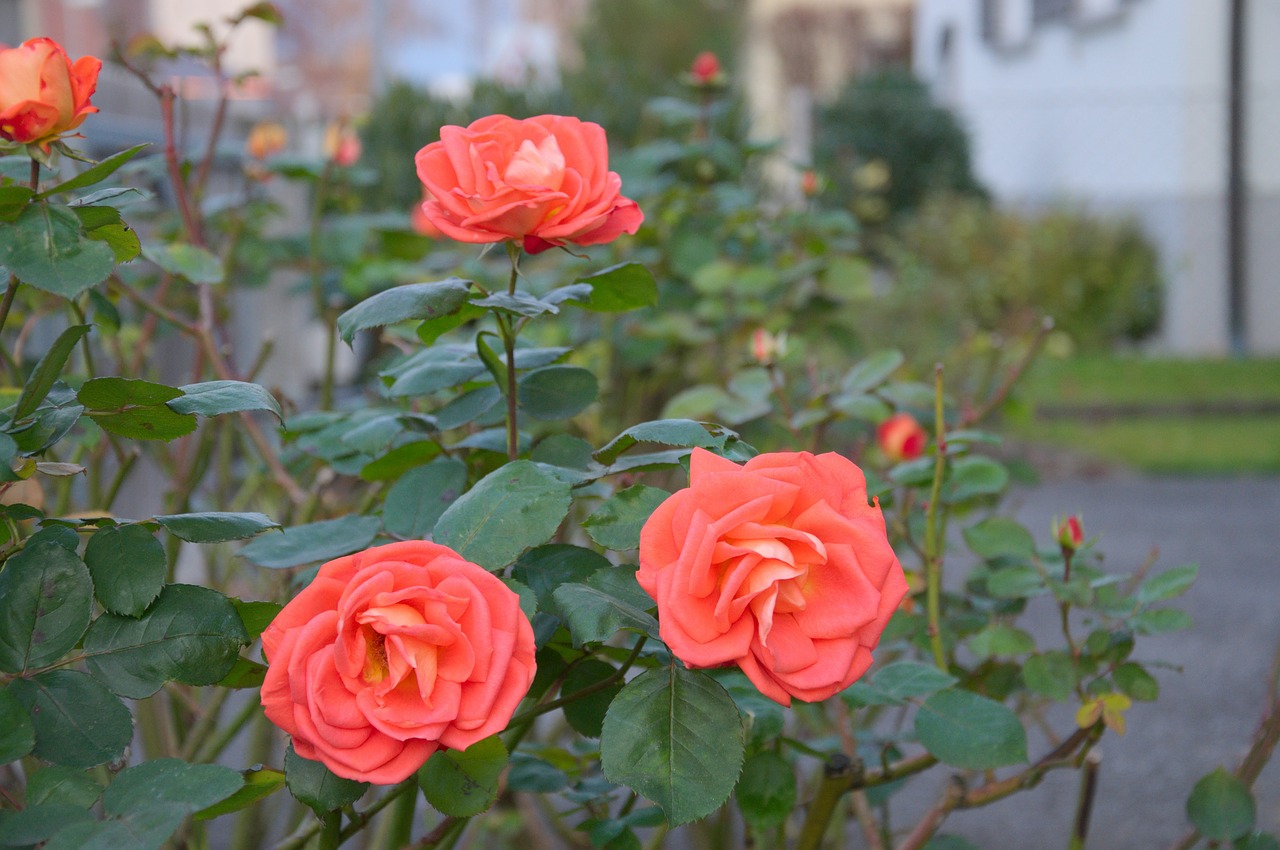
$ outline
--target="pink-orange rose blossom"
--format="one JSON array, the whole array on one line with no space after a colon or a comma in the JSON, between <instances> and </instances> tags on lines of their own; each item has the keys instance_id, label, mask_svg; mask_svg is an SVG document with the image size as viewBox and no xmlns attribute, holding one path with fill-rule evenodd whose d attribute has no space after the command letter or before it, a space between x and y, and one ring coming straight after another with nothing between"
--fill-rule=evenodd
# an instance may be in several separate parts
<instances>
[{"instance_id":1,"label":"pink-orange rose blossom","mask_svg":"<svg viewBox=\"0 0 1280 850\"><path fill-rule=\"evenodd\" d=\"M644 219L637 203L621 195L621 178L609 169L605 131L598 125L572 117L545 115L521 120L495 114L478 120L467 127L442 126L440 140L423 147L415 157L417 172L428 194L422 208L427 218L448 237L466 243L490 243L510 240L519 241L530 254L570 243L583 246L608 243L624 233L634 234Z\"/></svg>"},{"instance_id":2,"label":"pink-orange rose blossom","mask_svg":"<svg viewBox=\"0 0 1280 850\"><path fill-rule=\"evenodd\" d=\"M78 127L88 115L99 111L89 103L96 87L102 61L88 55L72 62L61 45L49 38L33 38L14 48L0 47L0 138L23 145L38 144L47 151L51 142L61 135Z\"/></svg>"},{"instance_id":3,"label":"pink-orange rose blossom","mask_svg":"<svg viewBox=\"0 0 1280 850\"><path fill-rule=\"evenodd\" d=\"M703 450L693 451L689 486L663 502L642 527L638 582L657 602L661 637L673 653L692 668L737 664L763 694L786 706L793 697L805 701L824 700L852 684L872 663L871 651L908 588L903 571L887 539L884 518L878 505L869 504L863 472L839 454L771 453L759 455L742 466Z\"/></svg>"},{"instance_id":4,"label":"pink-orange rose blossom","mask_svg":"<svg viewBox=\"0 0 1280 850\"><path fill-rule=\"evenodd\" d=\"M376 547L324 564L312 583L286 605L261 636L269 667L260 694L267 718L292 736L295 751L304 758L321 761L338 776L380 784L398 783L412 774L439 748L462 749L504 729L535 675L533 632L515 593L493 575L444 546L424 541L407 541Z\"/></svg>"}]
</instances>

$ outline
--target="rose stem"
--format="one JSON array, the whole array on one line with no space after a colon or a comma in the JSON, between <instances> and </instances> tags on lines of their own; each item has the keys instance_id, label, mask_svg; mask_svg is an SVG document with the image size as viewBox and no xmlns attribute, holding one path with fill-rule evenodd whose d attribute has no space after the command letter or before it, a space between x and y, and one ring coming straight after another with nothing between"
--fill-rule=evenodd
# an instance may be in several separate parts
<instances>
[{"instance_id":1,"label":"rose stem","mask_svg":"<svg viewBox=\"0 0 1280 850\"><path fill-rule=\"evenodd\" d=\"M945 473L946 451L943 391L943 366L938 362L935 366L935 421L936 437L934 474L930 498L927 508L926 524L925 555L928 631L932 652L937 666L944 670L949 669L940 630L940 599L942 575L942 563L939 506L942 481Z\"/></svg>"},{"instance_id":2,"label":"rose stem","mask_svg":"<svg viewBox=\"0 0 1280 850\"><path fill-rule=\"evenodd\" d=\"M517 459L519 452L517 417L517 398L516 373L514 359L515 354L516 330L513 320L509 326L496 311L495 313L502 335L506 356L506 367L507 443L509 461ZM508 295L514 296L518 277L518 264L521 250L519 245L514 242L508 242L507 247L511 265L511 272L508 284Z\"/></svg>"}]
</instances>

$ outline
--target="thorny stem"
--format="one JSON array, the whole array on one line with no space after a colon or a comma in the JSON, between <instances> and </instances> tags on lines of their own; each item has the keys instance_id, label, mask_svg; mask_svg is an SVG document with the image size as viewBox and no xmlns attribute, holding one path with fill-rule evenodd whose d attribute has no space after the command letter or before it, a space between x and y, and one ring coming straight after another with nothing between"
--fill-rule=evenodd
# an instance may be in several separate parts
<instances>
[{"instance_id":1,"label":"thorny stem","mask_svg":"<svg viewBox=\"0 0 1280 850\"><path fill-rule=\"evenodd\" d=\"M1053 318L1045 316L1024 357L1008 371L1002 383L981 405L964 416L959 423L959 427L968 427L982 421L1004 402L1010 392L1025 371L1035 359L1054 326Z\"/></svg>"},{"instance_id":2,"label":"thorny stem","mask_svg":"<svg viewBox=\"0 0 1280 850\"><path fill-rule=\"evenodd\" d=\"M1084 850L1092 813L1092 809L1097 787L1098 774L1101 762L1101 752L1096 750L1087 754L1081 773L1080 787L1071 838L1068 845L1069 850Z\"/></svg>"},{"instance_id":3,"label":"thorny stem","mask_svg":"<svg viewBox=\"0 0 1280 850\"><path fill-rule=\"evenodd\" d=\"M517 409L517 393L515 359L515 347L517 331L514 321L509 324L495 313L503 341L506 357L506 368L507 450L509 460L517 459L519 452ZM508 295L514 296L519 274L518 266L521 249L517 243L510 241L507 245L511 266L511 272L508 284Z\"/></svg>"},{"instance_id":4,"label":"thorny stem","mask_svg":"<svg viewBox=\"0 0 1280 850\"><path fill-rule=\"evenodd\" d=\"M939 505L946 461L946 439L943 396L943 367L939 362L935 367L935 403L936 455L932 487L926 514L925 543L926 598L929 640L935 662L940 669L947 670L948 665L940 629L940 603L942 576L942 541Z\"/></svg>"}]
</instances>

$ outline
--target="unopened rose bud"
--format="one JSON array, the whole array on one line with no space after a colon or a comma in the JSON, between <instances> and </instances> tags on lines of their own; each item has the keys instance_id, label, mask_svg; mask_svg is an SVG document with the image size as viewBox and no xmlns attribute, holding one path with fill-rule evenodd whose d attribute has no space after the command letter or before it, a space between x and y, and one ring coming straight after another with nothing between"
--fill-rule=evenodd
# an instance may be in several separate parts
<instances>
[{"instance_id":1,"label":"unopened rose bud","mask_svg":"<svg viewBox=\"0 0 1280 850\"><path fill-rule=\"evenodd\" d=\"M876 436L880 449L891 462L896 463L920 457L923 453L928 441L927 433L915 418L910 413L900 412L888 418L877 427Z\"/></svg>"},{"instance_id":2,"label":"unopened rose bud","mask_svg":"<svg viewBox=\"0 0 1280 850\"><path fill-rule=\"evenodd\" d=\"M249 156L257 160L264 160L282 151L288 142L288 133L282 125L274 122L260 122L251 129L246 142L246 151Z\"/></svg>"},{"instance_id":3,"label":"unopened rose bud","mask_svg":"<svg viewBox=\"0 0 1280 850\"><path fill-rule=\"evenodd\" d=\"M362 146L358 135L350 126L340 123L334 123L327 126L324 142L324 151L326 158L341 167L349 167L358 162L362 152Z\"/></svg>"},{"instance_id":4,"label":"unopened rose bud","mask_svg":"<svg viewBox=\"0 0 1280 850\"><path fill-rule=\"evenodd\" d=\"M1065 521L1054 520L1052 529L1055 538L1064 552L1074 552L1083 545L1084 537L1081 522L1077 515L1069 515Z\"/></svg>"},{"instance_id":5,"label":"unopened rose bud","mask_svg":"<svg viewBox=\"0 0 1280 850\"><path fill-rule=\"evenodd\" d=\"M691 67L691 74L696 84L707 85L718 81L722 73L721 65L716 54L710 51L704 51L696 57Z\"/></svg>"},{"instance_id":6,"label":"unopened rose bud","mask_svg":"<svg viewBox=\"0 0 1280 850\"><path fill-rule=\"evenodd\" d=\"M774 362L785 354L787 340L785 332L780 332L776 336L763 328L758 328L753 332L752 343L752 356L760 365L768 365Z\"/></svg>"},{"instance_id":7,"label":"unopened rose bud","mask_svg":"<svg viewBox=\"0 0 1280 850\"><path fill-rule=\"evenodd\" d=\"M817 174L812 170L805 170L801 175L801 190L805 197L812 198L816 196L820 190L820 181Z\"/></svg>"}]
</instances>

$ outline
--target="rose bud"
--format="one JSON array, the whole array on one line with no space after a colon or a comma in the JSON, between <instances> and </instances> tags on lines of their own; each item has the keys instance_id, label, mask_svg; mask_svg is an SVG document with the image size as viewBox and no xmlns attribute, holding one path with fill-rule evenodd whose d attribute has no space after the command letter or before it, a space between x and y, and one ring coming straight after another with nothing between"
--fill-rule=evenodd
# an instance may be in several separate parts
<instances>
[{"instance_id":1,"label":"rose bud","mask_svg":"<svg viewBox=\"0 0 1280 850\"><path fill-rule=\"evenodd\" d=\"M448 237L466 243L520 242L530 254L570 243L582 246L609 243L624 233L634 234L645 217L635 202L621 195L621 177L609 169L605 131L598 125L572 117L544 115L522 120L496 115L480 119L466 127L442 126L440 139L419 150L414 161L428 196L423 205L424 215Z\"/></svg>"},{"instance_id":2,"label":"rose bud","mask_svg":"<svg viewBox=\"0 0 1280 850\"><path fill-rule=\"evenodd\" d=\"M816 197L820 190L820 182L816 173L812 170L804 170L801 175L801 190L805 197L810 198Z\"/></svg>"},{"instance_id":3,"label":"rose bud","mask_svg":"<svg viewBox=\"0 0 1280 850\"><path fill-rule=\"evenodd\" d=\"M764 695L786 706L793 698L819 702L845 689L868 669L881 634L908 589L903 570L890 545L879 505L869 501L863 471L837 454L769 453L758 455L743 466L698 448L691 453L690 486L673 494L654 511L641 530L637 581L657 603L661 639L689 668L737 665Z\"/></svg>"},{"instance_id":4,"label":"rose bud","mask_svg":"<svg viewBox=\"0 0 1280 850\"><path fill-rule=\"evenodd\" d=\"M282 125L274 122L260 122L251 128L246 141L246 151L249 156L258 160L264 160L282 151L288 142L288 133Z\"/></svg>"},{"instance_id":5,"label":"rose bud","mask_svg":"<svg viewBox=\"0 0 1280 850\"><path fill-rule=\"evenodd\" d=\"M785 332L779 332L776 336L763 328L758 328L753 332L752 343L752 356L760 365L768 365L785 355L787 346L787 336Z\"/></svg>"},{"instance_id":6,"label":"rose bud","mask_svg":"<svg viewBox=\"0 0 1280 850\"><path fill-rule=\"evenodd\" d=\"M362 152L362 146L358 135L350 126L340 123L332 123L326 129L324 140L324 151L326 158L341 167L349 167L358 162Z\"/></svg>"},{"instance_id":7,"label":"rose bud","mask_svg":"<svg viewBox=\"0 0 1280 850\"><path fill-rule=\"evenodd\" d=\"M48 38L34 38L15 48L0 47L0 138L21 145L37 145L46 152L59 136L77 128L88 115L99 111L89 102L95 91L102 62L95 57L85 56L72 63L62 46Z\"/></svg>"},{"instance_id":8,"label":"rose bud","mask_svg":"<svg viewBox=\"0 0 1280 850\"><path fill-rule=\"evenodd\" d=\"M928 441L927 433L913 416L903 411L888 418L877 427L876 434L877 443L884 454L893 464L920 457L923 453Z\"/></svg>"},{"instance_id":9,"label":"rose bud","mask_svg":"<svg viewBox=\"0 0 1280 850\"><path fill-rule=\"evenodd\" d=\"M702 85L714 84L721 81L722 71L720 62L716 54L710 51L704 51L694 58L691 68L690 73L695 84Z\"/></svg>"},{"instance_id":10,"label":"rose bud","mask_svg":"<svg viewBox=\"0 0 1280 850\"><path fill-rule=\"evenodd\" d=\"M1052 534L1064 552L1074 552L1084 544L1084 537L1081 522L1077 515L1069 515L1066 520L1060 522L1055 518L1052 527Z\"/></svg>"}]
</instances>

